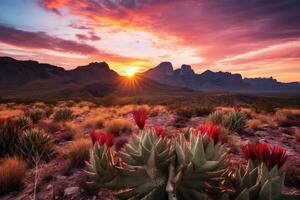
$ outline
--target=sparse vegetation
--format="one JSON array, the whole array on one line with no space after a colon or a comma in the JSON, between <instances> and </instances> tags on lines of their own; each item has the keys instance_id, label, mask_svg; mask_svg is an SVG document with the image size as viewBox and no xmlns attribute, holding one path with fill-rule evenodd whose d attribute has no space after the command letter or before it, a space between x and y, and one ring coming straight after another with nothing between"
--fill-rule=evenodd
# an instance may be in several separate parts
<instances>
[{"instance_id":1,"label":"sparse vegetation","mask_svg":"<svg viewBox=\"0 0 300 200\"><path fill-rule=\"evenodd\" d=\"M132 125L131 126L131 121L126 119L114 119L110 121L107 121L105 124L106 131L109 133L111 133L116 136L119 135L125 134L129 134L131 133L131 129Z\"/></svg>"},{"instance_id":2,"label":"sparse vegetation","mask_svg":"<svg viewBox=\"0 0 300 200\"><path fill-rule=\"evenodd\" d=\"M276 105L269 101L260 101L258 102L253 104L253 110L257 113L273 113L273 115L276 111L276 107L277 109Z\"/></svg>"},{"instance_id":3,"label":"sparse vegetation","mask_svg":"<svg viewBox=\"0 0 300 200\"><path fill-rule=\"evenodd\" d=\"M8 155L12 155L15 153L17 145L18 145L19 141L19 129L18 129L16 121L15 121L11 119L4 119L0 118L0 157L3 157Z\"/></svg>"},{"instance_id":4,"label":"sparse vegetation","mask_svg":"<svg viewBox=\"0 0 300 200\"><path fill-rule=\"evenodd\" d=\"M209 115L207 119L208 122L214 124L223 125L224 121L224 112L221 110L217 110L210 114Z\"/></svg>"},{"instance_id":5,"label":"sparse vegetation","mask_svg":"<svg viewBox=\"0 0 300 200\"><path fill-rule=\"evenodd\" d=\"M70 160L70 166L73 167L79 167L84 165L85 161L87 161L89 158L89 150L92 146L91 139L79 138L73 142L70 146L69 149L68 156Z\"/></svg>"},{"instance_id":6,"label":"sparse vegetation","mask_svg":"<svg viewBox=\"0 0 300 200\"><path fill-rule=\"evenodd\" d=\"M54 117L54 121L58 122L63 121L68 121L72 120L74 116L73 115L72 111L68 108L63 108L59 110L55 113Z\"/></svg>"},{"instance_id":7,"label":"sparse vegetation","mask_svg":"<svg viewBox=\"0 0 300 200\"><path fill-rule=\"evenodd\" d=\"M225 127L229 129L229 130L234 132L238 132L244 129L246 125L246 121L243 115L240 111L231 111L226 118L225 123Z\"/></svg>"},{"instance_id":8,"label":"sparse vegetation","mask_svg":"<svg viewBox=\"0 0 300 200\"><path fill-rule=\"evenodd\" d=\"M18 145L18 148L20 156L25 160L26 160L29 165L33 166L39 161L49 161L51 156L53 152L53 147L50 135L48 135L45 131L38 129L31 129L33 130L28 130L24 131L24 132L20 138L20 141Z\"/></svg>"},{"instance_id":9,"label":"sparse vegetation","mask_svg":"<svg viewBox=\"0 0 300 200\"><path fill-rule=\"evenodd\" d=\"M21 130L26 130L31 128L32 126L31 122L29 118L25 116L22 116L18 118L16 122L17 124L18 129Z\"/></svg>"},{"instance_id":10,"label":"sparse vegetation","mask_svg":"<svg viewBox=\"0 0 300 200\"><path fill-rule=\"evenodd\" d=\"M0 164L0 195L6 194L17 189L21 186L26 170L26 165L24 161L16 157L8 157L3 160Z\"/></svg>"},{"instance_id":11,"label":"sparse vegetation","mask_svg":"<svg viewBox=\"0 0 300 200\"><path fill-rule=\"evenodd\" d=\"M43 110L39 108L34 108L30 110L29 110L27 115L28 115L34 124L38 122L38 121L42 119L43 115L45 114Z\"/></svg>"},{"instance_id":12,"label":"sparse vegetation","mask_svg":"<svg viewBox=\"0 0 300 200\"><path fill-rule=\"evenodd\" d=\"M258 128L260 127L262 123L261 120L257 119L250 119L252 120L248 120L247 123L248 127L254 130L260 129Z\"/></svg>"}]
</instances>

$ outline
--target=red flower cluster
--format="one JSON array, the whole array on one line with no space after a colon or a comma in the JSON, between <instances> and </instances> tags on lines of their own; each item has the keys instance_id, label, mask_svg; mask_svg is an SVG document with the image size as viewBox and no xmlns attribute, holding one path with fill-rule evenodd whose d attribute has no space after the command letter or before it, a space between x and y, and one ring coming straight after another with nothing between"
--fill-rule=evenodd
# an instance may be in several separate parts
<instances>
[{"instance_id":1,"label":"red flower cluster","mask_svg":"<svg viewBox=\"0 0 300 200\"><path fill-rule=\"evenodd\" d=\"M215 145L221 141L221 136L219 130L219 126L215 125L205 124L206 125L202 125L198 127L198 131L199 130L201 134L207 134L209 138L213 140Z\"/></svg>"},{"instance_id":2,"label":"red flower cluster","mask_svg":"<svg viewBox=\"0 0 300 200\"><path fill-rule=\"evenodd\" d=\"M102 146L100 145L106 144L107 147L111 147L113 146L113 142L114 138L112 134L103 133L99 134L94 130L90 133L90 136L94 145L95 141L96 143L97 141L100 146Z\"/></svg>"},{"instance_id":3,"label":"red flower cluster","mask_svg":"<svg viewBox=\"0 0 300 200\"><path fill-rule=\"evenodd\" d=\"M148 117L148 110L145 108L140 108L140 109L133 111L133 114L136 125L138 126L140 130L143 130L147 119Z\"/></svg>"},{"instance_id":4,"label":"red flower cluster","mask_svg":"<svg viewBox=\"0 0 300 200\"><path fill-rule=\"evenodd\" d=\"M277 165L279 169L283 166L286 161L288 157L286 154L286 151L282 148L277 146L271 147L268 145L264 143L250 144L250 143L245 146L244 146L242 150L246 159L249 160L256 161L256 160L260 163L265 163L268 167L270 169Z\"/></svg>"},{"instance_id":5,"label":"red flower cluster","mask_svg":"<svg viewBox=\"0 0 300 200\"><path fill-rule=\"evenodd\" d=\"M168 136L169 135L165 132L164 128L163 130L160 126L155 126L154 128L156 133L158 137L167 138Z\"/></svg>"}]
</instances>

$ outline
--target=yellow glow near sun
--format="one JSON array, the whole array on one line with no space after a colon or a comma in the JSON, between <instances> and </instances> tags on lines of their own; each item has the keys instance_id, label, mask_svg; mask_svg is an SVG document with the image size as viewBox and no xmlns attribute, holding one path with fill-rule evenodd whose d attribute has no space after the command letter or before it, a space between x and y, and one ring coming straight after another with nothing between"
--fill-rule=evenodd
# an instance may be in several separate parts
<instances>
[{"instance_id":1,"label":"yellow glow near sun","mask_svg":"<svg viewBox=\"0 0 300 200\"><path fill-rule=\"evenodd\" d=\"M130 67L126 69L126 76L131 77L132 77L137 73L138 69L135 67Z\"/></svg>"}]
</instances>

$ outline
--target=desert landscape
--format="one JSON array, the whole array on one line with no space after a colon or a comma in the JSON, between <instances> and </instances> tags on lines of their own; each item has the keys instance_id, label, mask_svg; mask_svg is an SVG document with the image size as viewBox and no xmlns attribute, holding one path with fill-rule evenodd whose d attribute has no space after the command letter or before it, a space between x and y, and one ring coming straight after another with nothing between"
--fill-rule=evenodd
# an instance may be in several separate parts
<instances>
[{"instance_id":1,"label":"desert landscape","mask_svg":"<svg viewBox=\"0 0 300 200\"><path fill-rule=\"evenodd\" d=\"M221 0L215 1L191 0L0 0L0 200L300 200L300 13L300 0L295 0Z\"/></svg>"},{"instance_id":2,"label":"desert landscape","mask_svg":"<svg viewBox=\"0 0 300 200\"><path fill-rule=\"evenodd\" d=\"M300 163L299 155L300 135L300 109L284 109L264 110L263 106L259 112L252 107L215 107L198 104L184 105L180 104L162 105L136 105L132 104L120 106L103 106L87 101L59 101L53 104L38 102L28 104L14 103L2 103L0 111L1 125L1 154L2 158L0 167L1 199L113 199L117 199L117 190L103 186L97 189L87 184L93 180L90 176L86 162L89 163L92 155L90 151L94 145L111 149L117 156L131 139L133 137L141 134L141 129L145 131L152 131L163 139L173 141L178 135L190 134L199 131L205 134L219 134L211 138L216 142L224 145L228 170L237 170L239 166L247 165L247 158L244 149L249 144L265 144L278 147L283 149L287 160L282 161L282 171L286 172L283 190L283 195L296 197L300 194L299 177L300 173L299 169ZM144 193L136 193L136 198L146 197L151 198L150 191L145 189ZM226 178L228 171L217 176ZM185 198L192 198L194 194L185 194L190 196ZM131 183L135 182L131 176ZM106 136L100 139L96 137ZM130 162L124 159L125 163ZM15 134L10 136L6 134Z\"/></svg>"}]
</instances>

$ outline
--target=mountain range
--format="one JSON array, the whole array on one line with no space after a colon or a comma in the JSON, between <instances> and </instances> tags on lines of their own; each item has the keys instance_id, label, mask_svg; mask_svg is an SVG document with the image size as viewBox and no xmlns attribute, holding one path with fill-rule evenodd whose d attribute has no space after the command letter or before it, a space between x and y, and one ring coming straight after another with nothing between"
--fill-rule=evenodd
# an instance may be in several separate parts
<instances>
[{"instance_id":1,"label":"mountain range","mask_svg":"<svg viewBox=\"0 0 300 200\"><path fill-rule=\"evenodd\" d=\"M225 91L248 92L290 92L300 92L300 86L299 82L282 83L273 78L244 78L239 74L233 74L229 72L214 72L207 70L200 74L195 73L190 65L182 65L181 68L174 70L172 64L169 62L162 62L157 66L143 73L147 77L164 84L168 84L168 85L185 87L193 90L218 91Z\"/></svg>"},{"instance_id":2,"label":"mountain range","mask_svg":"<svg viewBox=\"0 0 300 200\"><path fill-rule=\"evenodd\" d=\"M123 95L161 93L161 94L191 91L236 91L249 92L253 91L276 92L293 92L300 93L300 85L298 82L286 83L282 83L272 78L244 78L239 74L232 74L228 72L213 72L208 70L200 74L195 73L190 65L182 65L180 69L173 69L171 62L162 62L157 66L143 73L138 74L132 79L121 76L110 68L106 62L95 62L69 70L49 64L38 63L37 61L21 61L8 57L0 57L0 96L4 98L89 98L100 97L112 94Z\"/></svg>"}]
</instances>

